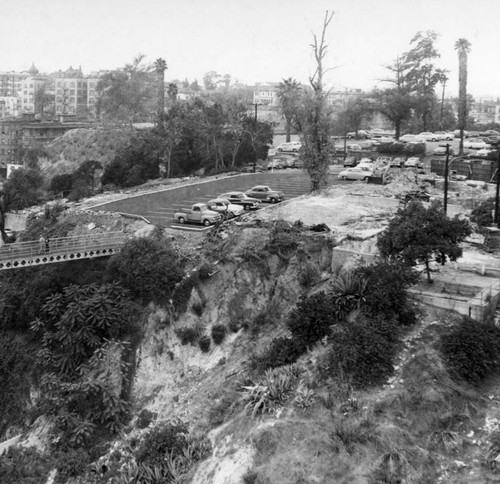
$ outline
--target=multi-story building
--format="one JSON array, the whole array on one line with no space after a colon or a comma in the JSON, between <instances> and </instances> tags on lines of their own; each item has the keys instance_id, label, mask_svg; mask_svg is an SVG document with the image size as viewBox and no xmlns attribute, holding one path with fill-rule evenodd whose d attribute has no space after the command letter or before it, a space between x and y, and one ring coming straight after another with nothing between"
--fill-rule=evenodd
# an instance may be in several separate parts
<instances>
[{"instance_id":1,"label":"multi-story building","mask_svg":"<svg viewBox=\"0 0 500 484\"><path fill-rule=\"evenodd\" d=\"M253 96L253 103L261 106L274 107L278 108L279 104L279 99L278 95L279 91L279 83L267 83L265 84L259 84L255 86Z\"/></svg>"},{"instance_id":2,"label":"multi-story building","mask_svg":"<svg viewBox=\"0 0 500 484\"><path fill-rule=\"evenodd\" d=\"M18 115L18 98L13 96L0 96L0 118L13 117Z\"/></svg>"},{"instance_id":3,"label":"multi-story building","mask_svg":"<svg viewBox=\"0 0 500 484\"><path fill-rule=\"evenodd\" d=\"M60 77L55 79L55 111L56 115L74 115L81 117L95 116L95 106L97 97L96 88L99 78L69 77Z\"/></svg>"},{"instance_id":4,"label":"multi-story building","mask_svg":"<svg viewBox=\"0 0 500 484\"><path fill-rule=\"evenodd\" d=\"M36 103L36 93L41 90L45 88L45 80L38 78L33 77L29 77L20 81L20 89L18 92L18 108L20 113L32 113L34 114L37 108Z\"/></svg>"},{"instance_id":5,"label":"multi-story building","mask_svg":"<svg viewBox=\"0 0 500 484\"><path fill-rule=\"evenodd\" d=\"M477 98L471 106L470 110L469 115L474 118L476 122L481 124L496 123L500 123L500 99L496 98Z\"/></svg>"}]
</instances>

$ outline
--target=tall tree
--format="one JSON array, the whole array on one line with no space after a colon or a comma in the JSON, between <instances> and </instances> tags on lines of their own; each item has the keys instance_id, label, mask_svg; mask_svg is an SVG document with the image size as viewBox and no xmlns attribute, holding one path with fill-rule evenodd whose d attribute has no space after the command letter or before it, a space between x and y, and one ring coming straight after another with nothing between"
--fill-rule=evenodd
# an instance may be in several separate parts
<instances>
[{"instance_id":1,"label":"tall tree","mask_svg":"<svg viewBox=\"0 0 500 484\"><path fill-rule=\"evenodd\" d=\"M440 55L434 46L438 35L435 31L419 31L409 43L414 46L403 55L404 63L407 68L405 75L406 79L406 84L413 93L415 97L415 109L422 121L422 130L427 131L429 122L436 103L435 85L442 80L443 71L434 67L434 62Z\"/></svg>"},{"instance_id":2,"label":"tall tree","mask_svg":"<svg viewBox=\"0 0 500 484\"><path fill-rule=\"evenodd\" d=\"M470 51L471 44L466 38L460 38L455 44L455 49L458 53L459 63L459 104L458 115L460 135L459 154L463 155L463 140L467 117L467 66L468 54Z\"/></svg>"},{"instance_id":3,"label":"tall tree","mask_svg":"<svg viewBox=\"0 0 500 484\"><path fill-rule=\"evenodd\" d=\"M150 114L154 109L154 97L153 81L149 68L143 65L144 55L138 55L131 64L127 64L123 69L106 73L100 79L97 85L97 101L96 105L98 114L103 121L114 121L131 123L150 119Z\"/></svg>"},{"instance_id":4,"label":"tall tree","mask_svg":"<svg viewBox=\"0 0 500 484\"><path fill-rule=\"evenodd\" d=\"M283 81L279 83L278 97L281 104L281 108L286 122L286 142L290 142L291 132L291 127L295 116L297 115L300 92L300 84L295 79L291 78L281 80Z\"/></svg>"},{"instance_id":5,"label":"tall tree","mask_svg":"<svg viewBox=\"0 0 500 484\"><path fill-rule=\"evenodd\" d=\"M304 107L300 122L302 136L304 156L304 165L311 182L311 191L315 191L326 187L328 178L329 156L331 149L330 134L331 118L324 89L323 77L325 73L324 61L328 51L328 46L325 38L328 27L335 13L326 11L320 37L313 33L313 41L311 45L316 64L314 74L308 79L312 88L312 93L305 97Z\"/></svg>"},{"instance_id":6,"label":"tall tree","mask_svg":"<svg viewBox=\"0 0 500 484\"><path fill-rule=\"evenodd\" d=\"M403 125L411 116L414 105L414 99L408 86L406 74L409 67L404 58L397 57L393 64L384 67L391 73L390 77L382 79L383 82L389 83L391 87L381 90L375 91L373 95L376 103L376 108L383 114L393 123L395 130L395 138L399 139Z\"/></svg>"},{"instance_id":7,"label":"tall tree","mask_svg":"<svg viewBox=\"0 0 500 484\"><path fill-rule=\"evenodd\" d=\"M157 111L159 117L164 112L165 102L165 86L164 82L165 74L165 70L167 69L167 65L166 61L162 58L157 58L154 64L154 68L157 76L158 101L158 106Z\"/></svg>"}]
</instances>

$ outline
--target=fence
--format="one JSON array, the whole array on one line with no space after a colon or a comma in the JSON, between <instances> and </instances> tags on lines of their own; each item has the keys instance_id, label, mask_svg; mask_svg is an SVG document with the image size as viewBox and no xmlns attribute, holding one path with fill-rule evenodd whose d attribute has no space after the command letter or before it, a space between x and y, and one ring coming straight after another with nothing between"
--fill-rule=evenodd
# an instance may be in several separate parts
<instances>
[{"instance_id":1,"label":"fence","mask_svg":"<svg viewBox=\"0 0 500 484\"><path fill-rule=\"evenodd\" d=\"M8 269L73 260L108 256L120 251L126 240L125 236L120 232L104 232L87 235L57 238L51 239L46 242L35 241L19 242L11 244L6 244L0 247L0 270Z\"/></svg>"}]
</instances>

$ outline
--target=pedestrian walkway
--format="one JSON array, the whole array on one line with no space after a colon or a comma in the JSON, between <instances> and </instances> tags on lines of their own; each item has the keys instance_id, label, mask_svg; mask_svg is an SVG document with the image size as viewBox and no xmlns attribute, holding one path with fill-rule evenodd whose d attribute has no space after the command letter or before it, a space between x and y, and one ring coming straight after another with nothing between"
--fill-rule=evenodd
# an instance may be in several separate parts
<instances>
[{"instance_id":1,"label":"pedestrian walkway","mask_svg":"<svg viewBox=\"0 0 500 484\"><path fill-rule=\"evenodd\" d=\"M66 237L49 239L42 244L39 240L6 244L0 247L0 270L19 268L60 262L109 256L120 251L127 239L122 232L105 232L87 235Z\"/></svg>"}]
</instances>

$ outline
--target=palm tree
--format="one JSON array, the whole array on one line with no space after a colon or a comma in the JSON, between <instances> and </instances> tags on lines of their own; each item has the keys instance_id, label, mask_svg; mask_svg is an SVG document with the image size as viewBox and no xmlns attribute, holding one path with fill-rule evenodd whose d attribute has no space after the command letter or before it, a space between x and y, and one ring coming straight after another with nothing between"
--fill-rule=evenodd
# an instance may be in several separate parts
<instances>
[{"instance_id":1,"label":"palm tree","mask_svg":"<svg viewBox=\"0 0 500 484\"><path fill-rule=\"evenodd\" d=\"M278 97L281 103L282 111L286 121L286 142L290 142L291 128L292 122L297 110L298 99L300 88L300 84L294 79L290 78L286 79L279 83Z\"/></svg>"},{"instance_id":2,"label":"palm tree","mask_svg":"<svg viewBox=\"0 0 500 484\"><path fill-rule=\"evenodd\" d=\"M157 75L158 87L158 117L164 112L165 100L164 78L165 74L165 70L167 69L167 65L166 61L162 58L157 58L154 64L154 68Z\"/></svg>"},{"instance_id":3,"label":"palm tree","mask_svg":"<svg viewBox=\"0 0 500 484\"><path fill-rule=\"evenodd\" d=\"M462 38L455 42L455 49L458 53L459 63L459 104L458 115L460 134L459 155L463 155L463 142L464 130L466 126L467 112L467 91L466 87L467 83L467 55L470 51L471 43L466 39Z\"/></svg>"}]
</instances>

